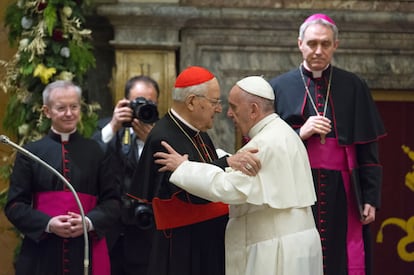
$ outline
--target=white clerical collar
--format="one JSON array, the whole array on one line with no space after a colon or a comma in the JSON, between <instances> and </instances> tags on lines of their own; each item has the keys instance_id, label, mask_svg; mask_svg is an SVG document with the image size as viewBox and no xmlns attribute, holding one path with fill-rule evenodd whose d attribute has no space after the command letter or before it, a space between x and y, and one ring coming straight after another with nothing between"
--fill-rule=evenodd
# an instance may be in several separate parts
<instances>
[{"instance_id":1,"label":"white clerical collar","mask_svg":"<svg viewBox=\"0 0 414 275\"><path fill-rule=\"evenodd\" d=\"M248 135L249 138L252 138L260 132L267 124L279 116L275 113L273 113L268 115L258 122L249 130Z\"/></svg>"},{"instance_id":2,"label":"white clerical collar","mask_svg":"<svg viewBox=\"0 0 414 275\"><path fill-rule=\"evenodd\" d=\"M306 62L303 62L303 64L306 70L310 71L311 72L312 72L313 78L320 78L322 75L323 71L327 69L328 68L330 64L327 65L323 70L319 71L313 71L309 68Z\"/></svg>"},{"instance_id":3,"label":"white clerical collar","mask_svg":"<svg viewBox=\"0 0 414 275\"><path fill-rule=\"evenodd\" d=\"M197 132L197 133L201 131L200 130L193 126L184 119L175 111L171 108L171 113L175 116L183 123L191 129Z\"/></svg>"},{"instance_id":4,"label":"white clerical collar","mask_svg":"<svg viewBox=\"0 0 414 275\"><path fill-rule=\"evenodd\" d=\"M69 140L69 136L75 132L76 132L76 128L70 132L68 133L62 133L58 131L52 127L51 126L51 130L56 134L60 135L61 137L61 142L65 142Z\"/></svg>"}]
</instances>

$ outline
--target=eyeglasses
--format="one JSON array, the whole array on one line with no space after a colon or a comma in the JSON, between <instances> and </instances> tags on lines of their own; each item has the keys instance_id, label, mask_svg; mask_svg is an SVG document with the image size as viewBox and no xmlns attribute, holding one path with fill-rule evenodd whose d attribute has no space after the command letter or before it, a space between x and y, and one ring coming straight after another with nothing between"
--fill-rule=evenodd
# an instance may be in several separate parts
<instances>
[{"instance_id":1,"label":"eyeglasses","mask_svg":"<svg viewBox=\"0 0 414 275\"><path fill-rule=\"evenodd\" d=\"M204 98L209 101L212 105L214 107L218 106L222 104L222 100L214 98L210 98L204 95L195 95L196 97L200 97Z\"/></svg>"},{"instance_id":2,"label":"eyeglasses","mask_svg":"<svg viewBox=\"0 0 414 275\"><path fill-rule=\"evenodd\" d=\"M73 104L66 106L60 105L56 105L51 108L55 110L59 113L65 113L69 108L71 112L76 112L80 110L80 104Z\"/></svg>"}]
</instances>

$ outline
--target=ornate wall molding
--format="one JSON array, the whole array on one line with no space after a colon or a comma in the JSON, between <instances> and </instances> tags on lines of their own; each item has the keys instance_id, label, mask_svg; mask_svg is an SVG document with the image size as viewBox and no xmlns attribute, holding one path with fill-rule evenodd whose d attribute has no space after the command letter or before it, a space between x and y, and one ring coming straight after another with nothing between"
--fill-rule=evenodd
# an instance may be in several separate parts
<instances>
[{"instance_id":1,"label":"ornate wall molding","mask_svg":"<svg viewBox=\"0 0 414 275\"><path fill-rule=\"evenodd\" d=\"M98 8L98 14L108 17L114 28L114 39L111 43L116 47L151 48L162 48L179 49L181 54L180 65L186 65L198 62L195 50L199 47L215 46L219 52L220 45L225 49L232 48L239 48L244 51L251 49L252 55L257 50L279 58L287 54L291 56L291 60L296 62L299 55L296 44L297 31L300 24L313 11L307 10L222 8L202 8L164 4L121 3L110 5L103 5ZM414 52L414 13L330 10L326 12L335 20L340 30L340 46L336 54L335 62L338 66L355 71L367 80L372 89L410 89L414 87L414 69L411 65ZM285 71L297 65L290 62L283 65L278 71ZM261 63L261 67L273 72L275 67ZM235 68L240 64L234 63Z\"/></svg>"}]
</instances>

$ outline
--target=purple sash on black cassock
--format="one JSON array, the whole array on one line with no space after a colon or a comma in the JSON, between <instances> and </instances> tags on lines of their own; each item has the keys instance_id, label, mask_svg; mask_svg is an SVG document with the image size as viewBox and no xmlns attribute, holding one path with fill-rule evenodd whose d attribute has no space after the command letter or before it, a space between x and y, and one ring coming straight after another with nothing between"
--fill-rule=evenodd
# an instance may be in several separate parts
<instances>
[{"instance_id":1,"label":"purple sash on black cassock","mask_svg":"<svg viewBox=\"0 0 414 275\"><path fill-rule=\"evenodd\" d=\"M47 192L40 192L35 194L34 201L34 208L53 217L55 216L68 214L66 213L71 212L80 214L80 211L72 192L66 191L51 191ZM92 275L110 275L110 265L108 252L105 238L100 239L92 238ZM81 193L77 193L85 213L85 215L96 206L97 197L87 194Z\"/></svg>"},{"instance_id":2,"label":"purple sash on black cassock","mask_svg":"<svg viewBox=\"0 0 414 275\"><path fill-rule=\"evenodd\" d=\"M348 267L348 275L365 275L365 255L362 231L362 225L357 207L357 203L351 188L350 175L351 177L351 170L357 166L355 147L354 145L343 146L339 146L337 138L326 138L325 144L321 144L319 136L317 137L312 137L307 140L307 147L311 168L316 169L336 170L341 172L347 199L348 214L347 243Z\"/></svg>"}]
</instances>

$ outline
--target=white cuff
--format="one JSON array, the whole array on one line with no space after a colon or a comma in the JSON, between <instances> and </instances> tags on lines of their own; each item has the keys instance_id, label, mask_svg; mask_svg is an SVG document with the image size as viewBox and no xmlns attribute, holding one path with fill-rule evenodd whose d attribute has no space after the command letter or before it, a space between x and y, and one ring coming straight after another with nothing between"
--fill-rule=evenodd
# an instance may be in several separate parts
<instances>
[{"instance_id":1,"label":"white cuff","mask_svg":"<svg viewBox=\"0 0 414 275\"><path fill-rule=\"evenodd\" d=\"M86 216L85 215L85 220L87 228L88 233L89 232L94 230L94 228L93 224L90 219Z\"/></svg>"},{"instance_id":2,"label":"white cuff","mask_svg":"<svg viewBox=\"0 0 414 275\"><path fill-rule=\"evenodd\" d=\"M115 133L114 134L113 130L109 122L101 131L101 138L104 143L108 143L114 137Z\"/></svg>"}]
</instances>

